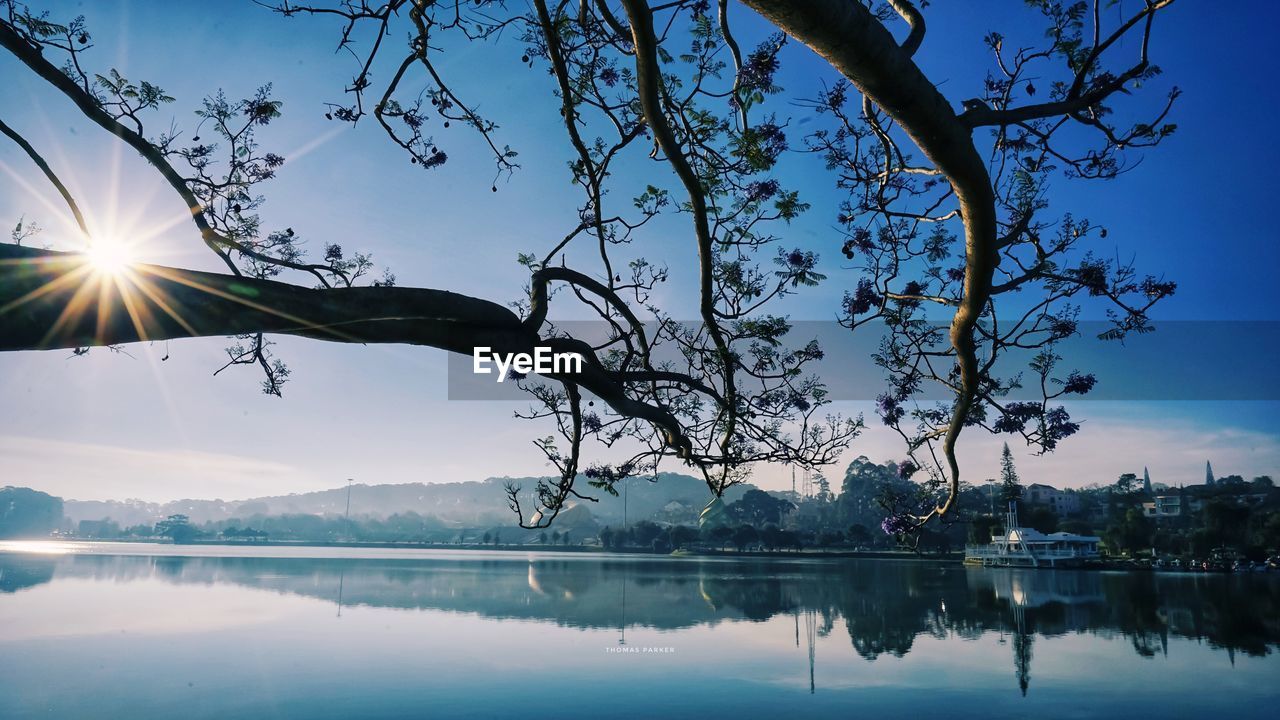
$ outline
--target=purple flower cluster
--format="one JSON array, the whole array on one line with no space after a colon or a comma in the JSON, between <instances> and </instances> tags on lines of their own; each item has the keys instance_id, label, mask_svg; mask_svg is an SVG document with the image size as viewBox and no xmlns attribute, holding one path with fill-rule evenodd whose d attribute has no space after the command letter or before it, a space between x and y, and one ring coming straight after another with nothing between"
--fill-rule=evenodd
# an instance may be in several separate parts
<instances>
[{"instance_id":1,"label":"purple flower cluster","mask_svg":"<svg viewBox=\"0 0 1280 720\"><path fill-rule=\"evenodd\" d=\"M854 249L866 254L870 254L875 248L872 238L871 232L865 228L858 228L853 231L853 235L843 244L842 251L846 258L852 260L854 257ZM846 222L847 216L841 215L841 221Z\"/></svg>"},{"instance_id":2,"label":"purple flower cluster","mask_svg":"<svg viewBox=\"0 0 1280 720\"><path fill-rule=\"evenodd\" d=\"M1045 414L1043 424L1043 435L1041 442L1046 450L1054 450L1059 441L1076 433L1079 429L1079 424L1071 421L1068 411L1062 406L1049 409Z\"/></svg>"},{"instance_id":3,"label":"purple flower cluster","mask_svg":"<svg viewBox=\"0 0 1280 720\"><path fill-rule=\"evenodd\" d=\"M871 279L861 278L856 287L854 293L850 294L846 293L846 303L850 314L854 316L867 313L875 306L879 306L881 298L875 291Z\"/></svg>"},{"instance_id":4,"label":"purple flower cluster","mask_svg":"<svg viewBox=\"0 0 1280 720\"><path fill-rule=\"evenodd\" d=\"M890 535L898 535L910 532L915 529L915 525L909 520L900 516L895 515L887 517L882 521L881 528L884 533Z\"/></svg>"},{"instance_id":5,"label":"purple flower cluster","mask_svg":"<svg viewBox=\"0 0 1280 720\"><path fill-rule=\"evenodd\" d=\"M1041 405L1033 402L1011 402L1006 405L1003 414L993 425L994 429L998 432L1014 433L1024 430L1027 422L1041 414Z\"/></svg>"},{"instance_id":6,"label":"purple flower cluster","mask_svg":"<svg viewBox=\"0 0 1280 720\"><path fill-rule=\"evenodd\" d=\"M766 90L773 87L773 78L779 67L777 53L780 48L783 38L775 36L762 44L748 56L741 69L739 77L741 87L750 90Z\"/></svg>"},{"instance_id":7,"label":"purple flower cluster","mask_svg":"<svg viewBox=\"0 0 1280 720\"><path fill-rule=\"evenodd\" d=\"M780 188L779 183L775 180L770 180L750 182L745 189L746 198L747 202L757 202L771 198L779 192Z\"/></svg>"},{"instance_id":8,"label":"purple flower cluster","mask_svg":"<svg viewBox=\"0 0 1280 720\"><path fill-rule=\"evenodd\" d=\"M897 424L905 415L905 409L902 408L897 398L887 393L883 393L877 397L877 409L885 424L892 426Z\"/></svg>"},{"instance_id":9,"label":"purple flower cluster","mask_svg":"<svg viewBox=\"0 0 1280 720\"><path fill-rule=\"evenodd\" d=\"M755 128L761 149L769 158L775 158L788 148L786 136L781 126L773 122L763 122Z\"/></svg>"}]
</instances>

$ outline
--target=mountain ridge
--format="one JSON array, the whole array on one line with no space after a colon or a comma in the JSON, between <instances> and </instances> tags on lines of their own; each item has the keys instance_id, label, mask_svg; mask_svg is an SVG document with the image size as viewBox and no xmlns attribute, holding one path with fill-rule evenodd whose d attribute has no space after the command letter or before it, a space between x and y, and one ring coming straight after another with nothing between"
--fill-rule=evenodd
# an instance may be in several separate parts
<instances>
[{"instance_id":1,"label":"mountain ridge","mask_svg":"<svg viewBox=\"0 0 1280 720\"><path fill-rule=\"evenodd\" d=\"M506 483L520 485L532 504L531 491L540 478L503 476L474 481L355 484L350 486L351 516L383 518L396 513L414 512L456 525L514 524L514 515L507 506ZM73 524L83 520L112 520L124 527L137 524L151 524L171 514L186 514L195 524L261 515L307 514L312 515L344 515L349 487L343 486L316 491L262 496L236 500L186 498L163 503L134 500L64 500L64 514ZM621 521L624 514L632 520L648 518L666 511L683 516L698 512L712 498L703 480L679 473L660 473L655 480L636 476L620 483L617 497L595 490L596 502L579 500L601 522ZM726 491L725 502L732 502L754 486L741 484Z\"/></svg>"}]
</instances>

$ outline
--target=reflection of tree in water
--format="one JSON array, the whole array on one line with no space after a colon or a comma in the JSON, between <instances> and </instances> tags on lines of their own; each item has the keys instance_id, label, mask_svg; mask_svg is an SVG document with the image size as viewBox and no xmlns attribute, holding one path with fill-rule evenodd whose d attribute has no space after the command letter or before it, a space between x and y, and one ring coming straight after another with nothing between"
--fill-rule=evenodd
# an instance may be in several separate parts
<instances>
[{"instance_id":1,"label":"reflection of tree in water","mask_svg":"<svg viewBox=\"0 0 1280 720\"><path fill-rule=\"evenodd\" d=\"M1142 574L1129 583L1128 594L1129 602L1123 610L1128 616L1115 622L1123 628L1124 634L1128 635L1135 651L1140 657L1151 658L1159 654L1167 656L1168 624L1153 574Z\"/></svg>"},{"instance_id":2,"label":"reflection of tree in water","mask_svg":"<svg viewBox=\"0 0 1280 720\"><path fill-rule=\"evenodd\" d=\"M178 584L230 583L274 592L322 598L331 603L341 583L343 607L388 607L472 613L487 617L527 619L572 627L677 629L730 621L763 621L782 615L795 616L797 643L802 620L807 634L812 617L815 637L824 637L842 620L855 653L870 661L882 655L906 656L919 636L974 638L991 631L1010 633L1019 686L1029 683L1033 638L1078 633L1127 638L1140 657L1168 654L1169 636L1206 641L1213 648L1259 656L1280 648L1280 577L971 569L923 562L859 561L672 561L654 558L565 559L545 557L377 560L83 556L45 557L0 554L0 592L13 592L65 576L118 582L151 578ZM623 594L627 597L626 617L619 617Z\"/></svg>"},{"instance_id":3,"label":"reflection of tree in water","mask_svg":"<svg viewBox=\"0 0 1280 720\"><path fill-rule=\"evenodd\" d=\"M1015 627L1013 639L1015 674L1021 693L1025 698L1030 682L1033 636L1026 627L1026 609L1020 606L1015 606L1013 610L1015 618Z\"/></svg>"},{"instance_id":4,"label":"reflection of tree in water","mask_svg":"<svg viewBox=\"0 0 1280 720\"><path fill-rule=\"evenodd\" d=\"M884 653L901 658L910 651L917 636L946 637L944 609L952 604L945 602L948 595L954 596L961 587L954 581L960 577L952 569L924 563L887 563L881 562L849 567L846 573L845 592L840 607L854 650L864 658L872 661Z\"/></svg>"},{"instance_id":5,"label":"reflection of tree in water","mask_svg":"<svg viewBox=\"0 0 1280 720\"><path fill-rule=\"evenodd\" d=\"M747 620L764 621L778 614L789 613L801 606L803 593L798 591L795 583L778 578L753 579L745 576L731 577L709 578L702 583L702 590L714 605L737 608Z\"/></svg>"},{"instance_id":6,"label":"reflection of tree in water","mask_svg":"<svg viewBox=\"0 0 1280 720\"><path fill-rule=\"evenodd\" d=\"M1253 656L1265 656L1280 646L1280 584L1275 577L1171 574L1102 575L1102 582L1108 603L1089 606L1088 630L1103 636L1123 635L1129 637L1138 655L1146 657L1167 653L1169 636L1205 640L1211 647Z\"/></svg>"},{"instance_id":7,"label":"reflection of tree in water","mask_svg":"<svg viewBox=\"0 0 1280 720\"><path fill-rule=\"evenodd\" d=\"M7 556L0 553L0 593L13 593L26 588L50 582L53 577L57 560L46 556L18 555Z\"/></svg>"}]
</instances>

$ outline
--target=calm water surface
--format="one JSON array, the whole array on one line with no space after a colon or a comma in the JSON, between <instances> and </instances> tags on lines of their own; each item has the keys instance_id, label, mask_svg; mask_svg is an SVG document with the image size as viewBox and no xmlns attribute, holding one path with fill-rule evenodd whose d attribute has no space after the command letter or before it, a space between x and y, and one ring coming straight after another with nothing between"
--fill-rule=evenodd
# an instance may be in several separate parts
<instances>
[{"instance_id":1,"label":"calm water surface","mask_svg":"<svg viewBox=\"0 0 1280 720\"><path fill-rule=\"evenodd\" d=\"M1280 579L1274 575L1224 576L970 569L956 565L876 560L675 559L609 555L289 548L182 547L132 544L0 543L0 718L227 718L770 717L933 716L951 718L1202 717L1273 718L1280 691Z\"/></svg>"}]
</instances>

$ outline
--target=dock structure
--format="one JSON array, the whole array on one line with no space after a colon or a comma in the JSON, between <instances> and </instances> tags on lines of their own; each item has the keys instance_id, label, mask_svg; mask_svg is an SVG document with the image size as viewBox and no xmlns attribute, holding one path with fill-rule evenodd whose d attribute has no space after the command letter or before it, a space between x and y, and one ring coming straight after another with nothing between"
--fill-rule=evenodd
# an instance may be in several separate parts
<instances>
[{"instance_id":1,"label":"dock structure","mask_svg":"<svg viewBox=\"0 0 1280 720\"><path fill-rule=\"evenodd\" d=\"M989 567L1011 567L1046 568L1078 566L1099 557L1098 547L1101 539L1095 536L1085 536L1062 532L1046 534L1030 528L1018 527L1016 503L1009 502L1004 529L998 534L993 534L991 542L984 545L966 545L964 563Z\"/></svg>"}]
</instances>

